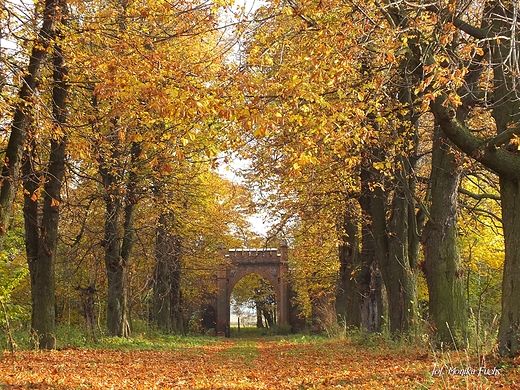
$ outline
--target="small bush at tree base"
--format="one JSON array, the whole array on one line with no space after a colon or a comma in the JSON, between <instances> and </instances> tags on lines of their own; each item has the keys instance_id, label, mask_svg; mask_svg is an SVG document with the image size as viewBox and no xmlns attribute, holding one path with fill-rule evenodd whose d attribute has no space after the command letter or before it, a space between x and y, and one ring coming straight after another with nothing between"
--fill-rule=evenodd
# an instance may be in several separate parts
<instances>
[{"instance_id":1,"label":"small bush at tree base","mask_svg":"<svg viewBox=\"0 0 520 390\"><path fill-rule=\"evenodd\" d=\"M261 333L264 335L274 336L275 335L286 335L291 334L292 330L290 325L288 324L276 324L269 328L267 328Z\"/></svg>"}]
</instances>

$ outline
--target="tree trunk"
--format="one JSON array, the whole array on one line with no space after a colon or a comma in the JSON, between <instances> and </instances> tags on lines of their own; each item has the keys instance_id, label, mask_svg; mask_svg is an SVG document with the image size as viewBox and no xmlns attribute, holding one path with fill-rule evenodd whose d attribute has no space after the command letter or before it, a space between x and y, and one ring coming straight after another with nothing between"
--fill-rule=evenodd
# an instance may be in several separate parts
<instances>
[{"instance_id":1,"label":"tree trunk","mask_svg":"<svg viewBox=\"0 0 520 390\"><path fill-rule=\"evenodd\" d=\"M260 303L257 303L256 306L256 316L257 320L256 327L259 328L264 328L262 313L260 307Z\"/></svg>"},{"instance_id":2,"label":"tree trunk","mask_svg":"<svg viewBox=\"0 0 520 390\"><path fill-rule=\"evenodd\" d=\"M465 99L480 95L471 93L480 87L479 76L488 62L492 68L493 78L486 94L489 99L485 104L492 107L491 111L496 127L496 138L486 139L477 136L453 113L460 111L460 106L456 109L446 102L446 95L442 95L431 105L437 121L451 141L469 156L480 162L499 176L501 190L503 227L505 242L505 257L502 287L502 310L498 338L500 355L515 356L520 352L520 302L518 298L520 289L520 253L518 240L520 229L520 204L518 204L520 175L520 155L513 139L519 134L520 122L517 117L520 110L520 101L518 97L518 87L519 77L517 72L512 72L518 65L518 55L511 55L520 51L520 33L516 26L517 22L518 4L512 1L488 1L484 10L482 27L475 36L491 48L489 61L481 63L476 62L474 68L466 77L465 86L471 90L464 89L459 95ZM464 108L468 111L477 102L471 102Z\"/></svg>"},{"instance_id":3,"label":"tree trunk","mask_svg":"<svg viewBox=\"0 0 520 390\"><path fill-rule=\"evenodd\" d=\"M106 213L104 246L105 244L105 264L107 275L108 290L107 303L107 327L108 331L111 336L127 337L130 333L130 329L128 319L127 286L128 282L127 277L127 265L120 255L120 241L119 232L121 213L121 200L117 197L108 195L105 196Z\"/></svg>"},{"instance_id":4,"label":"tree trunk","mask_svg":"<svg viewBox=\"0 0 520 390\"><path fill-rule=\"evenodd\" d=\"M181 281L181 268L182 256L180 240L177 235L173 232L174 218L173 213L165 213L160 216L156 236L156 247L155 251L156 261L156 265L154 270L153 287L153 293L152 318L159 329L166 333L183 334L185 330L184 326L182 306Z\"/></svg>"},{"instance_id":5,"label":"tree trunk","mask_svg":"<svg viewBox=\"0 0 520 390\"><path fill-rule=\"evenodd\" d=\"M520 210L520 181L501 177L500 184L503 211L502 216L504 236L506 250L503 274L502 289L502 310L498 337L500 354L504 356L516 356L520 350L520 218L517 211Z\"/></svg>"},{"instance_id":6,"label":"tree trunk","mask_svg":"<svg viewBox=\"0 0 520 390\"><path fill-rule=\"evenodd\" d=\"M42 349L52 349L56 348L55 305L55 269L58 241L59 208L61 200L61 191L65 170L66 148L65 123L66 119L67 87L65 79L67 70L61 49L57 44L54 48L53 74L54 84L52 96L52 116L54 125L50 143L50 152L47 172L39 173L36 164L37 152L35 138L32 138L29 150L26 151L23 169L25 194L24 199L24 214L26 230L26 249L31 281L32 313L31 327L36 338L35 343ZM39 213L38 192L42 175L44 176L43 201L41 217ZM66 5L63 1L61 6Z\"/></svg>"},{"instance_id":7,"label":"tree trunk","mask_svg":"<svg viewBox=\"0 0 520 390\"><path fill-rule=\"evenodd\" d=\"M123 326L127 329L123 329L122 334L125 337L130 335L130 307L128 300L130 285L128 277L128 264L130 264L132 251L135 241L135 216L138 199L136 191L138 176L134 168L136 167L142 151L142 142L132 142L130 154L131 159L130 164L131 168L126 179L126 191L124 212L123 233L120 252L121 260L120 260L124 267L124 282L122 294L124 295L126 302L126 307L122 314L123 316L122 320Z\"/></svg>"},{"instance_id":8,"label":"tree trunk","mask_svg":"<svg viewBox=\"0 0 520 390\"><path fill-rule=\"evenodd\" d=\"M498 337L500 354L506 356L515 356L520 353L520 186L520 176L513 177L499 173L504 238L505 244L505 256L502 286L502 310ZM491 15L495 15L493 22L493 30L498 35L511 35L500 39L494 39L491 44L494 67L493 71L495 83L494 97L496 102L492 114L495 121L498 135L506 134L511 128L515 129L517 135L520 124L518 117L520 109L520 103L518 97L518 87L519 75L511 71L511 67L517 68L519 62L518 53L520 49L520 33L517 28L517 17L519 6L517 2L510 1L500 2L491 2ZM517 146L513 144L505 149L518 159L520 157Z\"/></svg>"},{"instance_id":9,"label":"tree trunk","mask_svg":"<svg viewBox=\"0 0 520 390\"><path fill-rule=\"evenodd\" d=\"M95 295L97 291L94 285L92 284L87 287L83 287L79 286L75 288L79 291L83 310L83 315L85 319L86 329L86 336L87 340L97 342L97 339L95 335L96 320L95 309Z\"/></svg>"},{"instance_id":10,"label":"tree trunk","mask_svg":"<svg viewBox=\"0 0 520 390\"><path fill-rule=\"evenodd\" d=\"M128 272L128 266L135 238L134 223L136 205L138 201L136 196L137 176L134 169L142 151L142 143L134 142L131 147L130 154L130 169L124 185L126 190L124 196L117 190L122 186L124 180L121 168L106 165L103 158L99 157L100 161L99 168L105 190L105 203L106 207L105 226L105 262L108 286L107 323L108 333L113 336L128 337L131 331L130 326L128 296L129 287ZM118 159L121 158L120 145L113 145L111 160L118 164ZM122 238L120 234L122 216L124 220L122 226Z\"/></svg>"},{"instance_id":11,"label":"tree trunk","mask_svg":"<svg viewBox=\"0 0 520 390\"><path fill-rule=\"evenodd\" d=\"M429 294L429 310L430 320L436 342L452 345L458 345L464 342L466 337L468 316L464 296L464 282L459 250L457 226L457 198L460 175L460 168L455 155L450 149L449 142L443 138L440 128L436 126L434 132L434 139L432 159L432 170L430 179L431 193L431 199L430 218L426 224L423 234L424 254L424 268Z\"/></svg>"},{"instance_id":12,"label":"tree trunk","mask_svg":"<svg viewBox=\"0 0 520 390\"><path fill-rule=\"evenodd\" d=\"M336 298L336 312L338 317L338 321L344 321L346 327L359 327L361 323L360 303L359 298L357 281L355 273L361 262L361 258L358 225L359 216L354 215L354 210L350 211L346 211L343 219L342 236L342 240L339 249L339 255L340 267Z\"/></svg>"},{"instance_id":13,"label":"tree trunk","mask_svg":"<svg viewBox=\"0 0 520 390\"><path fill-rule=\"evenodd\" d=\"M360 203L364 212L363 241L363 261L365 280L366 285L370 269L373 279L367 284L376 289L381 289L381 277L385 284L388 303L388 316L391 334L395 337L399 337L411 330L416 322L417 308L417 272L413 262L417 257L410 257L411 250L417 250L416 246L411 249L410 245L415 241L410 241L411 231L410 218L415 218L415 214L407 196L404 186L408 185L406 169L408 162L403 159L401 172L395 173L399 183L394 184L389 210L387 205L390 195L379 186L369 189L369 183L375 182L374 173L367 169L362 172L363 194ZM378 303L378 317L382 316L382 304Z\"/></svg>"},{"instance_id":14,"label":"tree trunk","mask_svg":"<svg viewBox=\"0 0 520 390\"><path fill-rule=\"evenodd\" d=\"M412 230L416 225L412 219L416 217L414 208L411 204L404 187L408 185L408 179L409 173L407 169L408 161L403 158L401 171L395 172L399 182L392 195L390 214L384 234L387 241L388 256L384 259L380 266L388 297L388 310L390 331L393 336L403 335L413 330L417 323L417 265L416 261L419 248L416 244L417 238L413 235Z\"/></svg>"},{"instance_id":15,"label":"tree trunk","mask_svg":"<svg viewBox=\"0 0 520 390\"><path fill-rule=\"evenodd\" d=\"M361 325L362 330L369 333L377 332L381 331L382 327L383 304L382 297L382 279L377 264L376 249L377 251L376 241L373 232L373 226L371 205L372 201L372 194L369 185L369 181L370 173L363 169L361 174L362 188L362 192L359 199L359 203L362 211L362 230L361 228L362 237L361 266L357 276L360 305Z\"/></svg>"},{"instance_id":16,"label":"tree trunk","mask_svg":"<svg viewBox=\"0 0 520 390\"><path fill-rule=\"evenodd\" d=\"M56 34L56 26L61 20L62 5L66 2L62 0L45 0L43 23L36 40L33 45L28 67L26 74L23 79L18 97L19 102L16 106L9 139L1 172L0 189L0 248L3 247L3 242L9 230L12 213L12 208L19 182L23 153L28 134L28 130L31 124L34 106L34 97L38 90L42 72L47 56L48 49Z\"/></svg>"},{"instance_id":17,"label":"tree trunk","mask_svg":"<svg viewBox=\"0 0 520 390\"><path fill-rule=\"evenodd\" d=\"M108 333L112 336L126 337L129 336L130 330L128 319L127 288L127 265L121 255L120 246L120 223L122 211L122 197L118 190L122 180L119 168L110 166L104 163L104 159L100 155L99 169L105 190L105 218L104 235L105 265L107 276L108 291L107 300L107 325ZM121 155L118 145L113 145L111 160L116 162Z\"/></svg>"},{"instance_id":18,"label":"tree trunk","mask_svg":"<svg viewBox=\"0 0 520 390\"><path fill-rule=\"evenodd\" d=\"M265 319L265 323L266 321L267 328L272 328L274 324L274 319L269 309L263 308L262 311L263 316Z\"/></svg>"}]
</instances>

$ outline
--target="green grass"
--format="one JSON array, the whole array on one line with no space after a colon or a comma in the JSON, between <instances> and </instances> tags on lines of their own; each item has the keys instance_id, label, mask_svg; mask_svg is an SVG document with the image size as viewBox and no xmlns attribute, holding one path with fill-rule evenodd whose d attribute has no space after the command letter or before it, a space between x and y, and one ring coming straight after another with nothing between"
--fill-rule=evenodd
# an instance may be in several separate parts
<instances>
[{"instance_id":1,"label":"green grass","mask_svg":"<svg viewBox=\"0 0 520 390\"><path fill-rule=\"evenodd\" d=\"M57 328L57 349L76 348L132 350L174 350L215 345L218 345L228 339L220 337L201 335L166 335L160 332L148 329L133 333L130 338L110 337L96 332L96 340L87 337L83 329L74 326L62 325ZM230 340L243 340L265 338L273 340L301 342L306 338L308 342L314 337L318 338L323 336L305 336L301 341L297 340L303 336L290 334L282 335L271 334L264 329L260 329L253 327L242 327L241 329L231 328ZM28 350L32 348L32 339L30 333L27 329L16 329L12 334L17 350ZM9 349L5 332L0 328L0 351ZM245 347L247 343L239 343Z\"/></svg>"},{"instance_id":2,"label":"green grass","mask_svg":"<svg viewBox=\"0 0 520 390\"><path fill-rule=\"evenodd\" d=\"M231 329L230 327L230 338L252 338L261 337L262 335L262 329L254 327L241 327L240 330L236 327L232 327Z\"/></svg>"},{"instance_id":3,"label":"green grass","mask_svg":"<svg viewBox=\"0 0 520 390\"><path fill-rule=\"evenodd\" d=\"M136 350L174 350L201 347L220 343L218 338L206 336L188 336L166 335L153 335L139 334L128 338L112 337L103 337L95 343L88 343L84 345L72 345L75 347L83 347L99 349Z\"/></svg>"},{"instance_id":4,"label":"green grass","mask_svg":"<svg viewBox=\"0 0 520 390\"><path fill-rule=\"evenodd\" d=\"M254 360L258 358L260 354L257 342L252 338L249 339L243 338L235 341L232 348L228 348L224 349L214 356L214 359L219 365L226 364L234 365L239 364L246 367L253 367L254 363Z\"/></svg>"},{"instance_id":5,"label":"green grass","mask_svg":"<svg viewBox=\"0 0 520 390\"><path fill-rule=\"evenodd\" d=\"M110 337L103 335L98 335L96 340L88 339L83 330L70 326L58 326L56 335L57 343L57 349L76 348L103 349L134 350L171 350L182 349L212 345L216 345L222 342L222 338L200 335L193 336L169 335L165 335L158 332L141 333L134 333L130 338ZM30 332L24 329L19 329L11 333L16 346L16 350L28 350L32 348L32 338ZM7 340L6 335L0 328L0 351L10 349Z\"/></svg>"},{"instance_id":6,"label":"green grass","mask_svg":"<svg viewBox=\"0 0 520 390\"><path fill-rule=\"evenodd\" d=\"M152 329L141 328L139 332L135 331L130 338L109 337L97 331L97 340L87 338L84 331L80 328L72 326L62 325L57 328L57 349L76 348L126 350L160 350L164 351L181 350L200 347L216 346L228 341L239 341L238 345L247 353L247 340L267 339L283 345L285 344L298 345L319 344L335 338L340 338L367 349L382 350L399 352L417 348L419 345L402 341L395 341L383 334L366 335L358 331L351 331L339 337L331 337L326 334L278 334L253 327L231 328L230 338L201 335L166 335ZM27 329L18 329L12 333L18 351L31 349L31 335ZM9 349L4 331L0 328L0 351Z\"/></svg>"}]
</instances>

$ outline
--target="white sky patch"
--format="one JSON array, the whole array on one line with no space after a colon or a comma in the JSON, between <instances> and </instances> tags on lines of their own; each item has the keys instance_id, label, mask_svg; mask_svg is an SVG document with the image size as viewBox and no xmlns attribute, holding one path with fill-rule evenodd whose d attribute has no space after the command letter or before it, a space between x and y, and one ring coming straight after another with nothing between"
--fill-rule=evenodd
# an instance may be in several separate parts
<instances>
[{"instance_id":1,"label":"white sky patch","mask_svg":"<svg viewBox=\"0 0 520 390\"><path fill-rule=\"evenodd\" d=\"M237 174L240 170L248 168L249 162L240 158L232 157L229 163L220 165L217 170L220 176L234 183L240 184L244 183L243 179ZM266 237L271 225L268 221L268 215L262 212L259 212L247 218L247 219L252 226L252 230L256 233L264 237Z\"/></svg>"}]
</instances>

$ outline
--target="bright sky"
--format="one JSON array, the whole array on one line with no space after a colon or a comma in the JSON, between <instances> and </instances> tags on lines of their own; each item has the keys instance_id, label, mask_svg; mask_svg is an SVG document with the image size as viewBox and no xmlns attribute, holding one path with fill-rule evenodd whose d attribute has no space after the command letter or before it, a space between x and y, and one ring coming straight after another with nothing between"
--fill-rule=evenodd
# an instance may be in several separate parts
<instances>
[{"instance_id":1,"label":"bright sky","mask_svg":"<svg viewBox=\"0 0 520 390\"><path fill-rule=\"evenodd\" d=\"M247 167L247 161L236 158L229 162L229 164L225 165L224 164L220 165L217 171L223 177L232 182L239 183L243 182L241 178L234 173L243 168ZM266 236L268 229L269 231L270 225L268 222L264 221L267 217L264 213L259 213L251 216L247 219L251 224L254 232L262 236Z\"/></svg>"}]
</instances>

